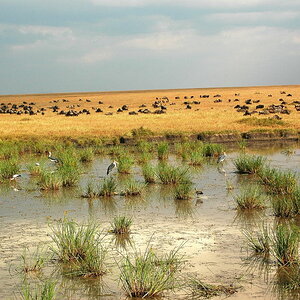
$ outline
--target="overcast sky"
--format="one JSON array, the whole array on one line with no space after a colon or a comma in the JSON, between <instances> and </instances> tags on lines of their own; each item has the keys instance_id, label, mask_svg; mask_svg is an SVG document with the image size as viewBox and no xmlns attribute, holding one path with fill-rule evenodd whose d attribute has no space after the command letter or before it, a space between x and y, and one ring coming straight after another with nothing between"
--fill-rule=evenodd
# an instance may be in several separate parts
<instances>
[{"instance_id":1,"label":"overcast sky","mask_svg":"<svg viewBox=\"0 0 300 300\"><path fill-rule=\"evenodd\" d=\"M300 0L59 0L0 0L0 94L122 90L203 87L263 85L292 84L300 84Z\"/></svg>"}]
</instances>

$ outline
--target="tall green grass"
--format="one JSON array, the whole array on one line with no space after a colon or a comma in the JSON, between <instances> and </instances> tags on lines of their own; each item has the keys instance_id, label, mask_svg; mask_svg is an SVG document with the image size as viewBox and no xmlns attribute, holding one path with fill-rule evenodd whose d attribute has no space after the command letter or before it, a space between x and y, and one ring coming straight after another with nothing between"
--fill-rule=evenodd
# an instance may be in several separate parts
<instances>
[{"instance_id":1,"label":"tall green grass","mask_svg":"<svg viewBox=\"0 0 300 300\"><path fill-rule=\"evenodd\" d=\"M55 299L56 291L56 283L51 281L47 281L42 284L33 286L32 286L27 283L23 285L22 289L21 296L23 300L53 300Z\"/></svg>"},{"instance_id":2,"label":"tall green grass","mask_svg":"<svg viewBox=\"0 0 300 300\"><path fill-rule=\"evenodd\" d=\"M134 165L134 161L133 157L129 154L123 154L118 157L118 172L121 173L125 174L129 174L133 165Z\"/></svg>"},{"instance_id":3,"label":"tall green grass","mask_svg":"<svg viewBox=\"0 0 300 300\"><path fill-rule=\"evenodd\" d=\"M209 157L217 156L224 152L224 148L223 146L219 144L209 143L204 143L202 147L202 152L204 156Z\"/></svg>"},{"instance_id":4,"label":"tall green grass","mask_svg":"<svg viewBox=\"0 0 300 300\"><path fill-rule=\"evenodd\" d=\"M95 198L99 196L99 187L97 188L93 182L88 182L83 192L82 197L85 198Z\"/></svg>"},{"instance_id":5,"label":"tall green grass","mask_svg":"<svg viewBox=\"0 0 300 300\"><path fill-rule=\"evenodd\" d=\"M270 254L271 250L271 234L270 230L267 225L262 225L259 231L255 232L255 233L251 230L247 230L243 232L245 236L247 239L249 248L255 253L258 254L264 254L262 255L267 256Z\"/></svg>"},{"instance_id":6,"label":"tall green grass","mask_svg":"<svg viewBox=\"0 0 300 300\"><path fill-rule=\"evenodd\" d=\"M204 164L205 160L204 155L203 157L203 152L200 150L197 150L190 152L189 161L190 164L196 166L200 166Z\"/></svg>"},{"instance_id":7,"label":"tall green grass","mask_svg":"<svg viewBox=\"0 0 300 300\"><path fill-rule=\"evenodd\" d=\"M166 160L168 158L169 154L169 146L167 142L160 142L157 146L158 159L161 160Z\"/></svg>"},{"instance_id":8,"label":"tall green grass","mask_svg":"<svg viewBox=\"0 0 300 300\"><path fill-rule=\"evenodd\" d=\"M58 172L43 170L40 174L39 180L39 184L42 190L59 190L63 185L63 181L60 174Z\"/></svg>"},{"instance_id":9,"label":"tall green grass","mask_svg":"<svg viewBox=\"0 0 300 300\"><path fill-rule=\"evenodd\" d=\"M175 184L182 183L191 182L190 175L187 168L177 167L165 164L159 164L157 168L156 174L160 181L164 184Z\"/></svg>"},{"instance_id":10,"label":"tall green grass","mask_svg":"<svg viewBox=\"0 0 300 300\"><path fill-rule=\"evenodd\" d=\"M165 291L172 290L178 286L179 282L178 272L181 265L176 259L173 252L171 255L169 260L163 259L159 259L153 251L147 247L144 253L136 252L132 255L127 254L124 258L124 260L120 266L119 264L120 272L120 280L123 288L127 296L134 298L134 297L141 298L162 296ZM171 264L173 260L174 264Z\"/></svg>"},{"instance_id":11,"label":"tall green grass","mask_svg":"<svg viewBox=\"0 0 300 300\"><path fill-rule=\"evenodd\" d=\"M14 158L8 158L10 159L2 160L0 162L0 180L8 179L12 177L14 174L18 173L20 168L16 159Z\"/></svg>"},{"instance_id":12,"label":"tall green grass","mask_svg":"<svg viewBox=\"0 0 300 300\"><path fill-rule=\"evenodd\" d=\"M116 192L117 185L116 180L112 177L110 177L105 179L100 187L98 195L101 196L108 197L113 196Z\"/></svg>"},{"instance_id":13,"label":"tall green grass","mask_svg":"<svg viewBox=\"0 0 300 300\"><path fill-rule=\"evenodd\" d=\"M87 147L89 148L84 148L79 150L78 152L77 150L78 157L79 155L79 160L84 163L86 162L90 162L93 161L94 157L94 152L95 152L93 148L91 147Z\"/></svg>"},{"instance_id":14,"label":"tall green grass","mask_svg":"<svg viewBox=\"0 0 300 300\"><path fill-rule=\"evenodd\" d=\"M40 247L36 247L36 249L31 251L27 248L24 249L22 254L21 257L21 270L25 273L34 272L38 272L42 270L48 260L48 256L45 249Z\"/></svg>"},{"instance_id":15,"label":"tall green grass","mask_svg":"<svg viewBox=\"0 0 300 300\"><path fill-rule=\"evenodd\" d=\"M132 224L132 218L131 218L124 216L116 216L111 223L111 232L112 232L116 234L129 234L130 232L130 228Z\"/></svg>"},{"instance_id":16,"label":"tall green grass","mask_svg":"<svg viewBox=\"0 0 300 300\"><path fill-rule=\"evenodd\" d=\"M183 182L185 183L180 183L177 185L175 187L174 191L175 199L182 200L187 200L192 198L192 184L189 182Z\"/></svg>"},{"instance_id":17,"label":"tall green grass","mask_svg":"<svg viewBox=\"0 0 300 300\"><path fill-rule=\"evenodd\" d=\"M234 164L238 172L238 173L245 174L256 174L262 170L265 166L266 160L264 157L260 156L251 155L245 154L243 154L234 160Z\"/></svg>"},{"instance_id":18,"label":"tall green grass","mask_svg":"<svg viewBox=\"0 0 300 300\"><path fill-rule=\"evenodd\" d=\"M127 180L124 185L124 195L127 196L132 196L141 195L147 184L141 182L135 181L137 180L129 179L131 180Z\"/></svg>"},{"instance_id":19,"label":"tall green grass","mask_svg":"<svg viewBox=\"0 0 300 300\"><path fill-rule=\"evenodd\" d=\"M260 187L256 185L250 185L248 186L243 188L240 194L241 195L238 195L234 198L237 204L238 209L244 210L247 209L261 209L265 207L265 202L266 198L262 191Z\"/></svg>"},{"instance_id":20,"label":"tall green grass","mask_svg":"<svg viewBox=\"0 0 300 300\"><path fill-rule=\"evenodd\" d=\"M146 183L155 183L156 179L156 176L155 167L154 167L149 164L144 164L142 167L142 173Z\"/></svg>"}]
</instances>

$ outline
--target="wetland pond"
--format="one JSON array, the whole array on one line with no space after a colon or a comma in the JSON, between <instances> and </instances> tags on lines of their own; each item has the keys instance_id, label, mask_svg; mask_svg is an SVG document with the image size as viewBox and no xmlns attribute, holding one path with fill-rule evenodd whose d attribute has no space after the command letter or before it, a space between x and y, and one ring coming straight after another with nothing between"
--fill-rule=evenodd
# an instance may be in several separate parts
<instances>
[{"instance_id":1,"label":"wetland pond","mask_svg":"<svg viewBox=\"0 0 300 300\"><path fill-rule=\"evenodd\" d=\"M238 291L227 297L234 299L295 299L300 297L297 291L289 292L278 284L278 266L272 261L265 265L251 256L244 230L255 232L263 224L272 226L281 220L273 215L270 205L265 209L246 213L236 209L235 197L244 185L254 180L250 175L237 175L234 161L241 151L238 147L226 145L227 158L222 165L218 165L215 158L207 159L203 165L198 167L192 166L183 161L181 157L171 152L167 160L168 164L188 167L193 183L193 197L189 200L175 200L173 186L159 183L147 185L141 196L127 197L118 194L111 197L82 198L83 190L89 182L100 183L106 176L107 167L112 161L113 157L108 155L96 155L92 162L82 164L82 169L77 187L67 187L54 191L42 191L38 185L36 177L30 175L26 167L28 162L37 162L45 159L45 167L55 171L56 165L42 156L23 155L21 161L20 179L3 181L0 186L0 299L26 299L21 296L22 285L27 282L35 284L50 278L56 282L56 299L127 299L119 279L119 267L124 251L143 250L149 245L159 254L177 248L183 257L184 263L179 275L183 278L196 275L207 283L238 286ZM55 262L49 261L39 274L25 274L19 271L21 262L20 257L26 247L31 249L37 246L51 244L51 224L66 217L80 223L85 223L91 220L99 224L104 234L103 242L108 246L108 273L98 278L81 278L64 276L55 266ZM300 167L300 149L297 143L264 143L246 146L245 153L265 156L271 166L283 170L291 170L299 175ZM115 216L126 216L132 218L132 224L129 242L122 244L109 231L111 222ZM117 180L117 192L122 191L125 181L129 178L144 182L140 165L135 162L130 174L119 174L115 168L109 175ZM189 299L186 289L180 287L172 291L168 291L163 294L163 299ZM300 219L293 217L283 221L298 225ZM289 155L284 152L287 148L295 150ZM219 295L213 299L223 299L225 295ZM159 162L154 158L150 162L155 165ZM195 190L203 192L197 194Z\"/></svg>"}]
</instances>

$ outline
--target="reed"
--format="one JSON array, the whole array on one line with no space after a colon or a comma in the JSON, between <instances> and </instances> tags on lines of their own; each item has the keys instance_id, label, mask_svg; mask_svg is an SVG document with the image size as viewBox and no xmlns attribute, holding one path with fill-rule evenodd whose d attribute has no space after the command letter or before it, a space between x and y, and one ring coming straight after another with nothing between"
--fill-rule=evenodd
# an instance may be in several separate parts
<instances>
[{"instance_id":1,"label":"reed","mask_svg":"<svg viewBox=\"0 0 300 300\"><path fill-rule=\"evenodd\" d=\"M131 180L127 180L124 185L124 195L127 196L134 196L141 195L147 184L130 179Z\"/></svg>"},{"instance_id":2,"label":"reed","mask_svg":"<svg viewBox=\"0 0 300 300\"><path fill-rule=\"evenodd\" d=\"M266 198L262 191L260 187L255 185L249 185L242 190L240 194L234 198L237 204L238 208L239 209L243 210L248 209L246 210L256 209L260 209L265 208L265 198Z\"/></svg>"},{"instance_id":3,"label":"reed","mask_svg":"<svg viewBox=\"0 0 300 300\"><path fill-rule=\"evenodd\" d=\"M118 216L114 218L111 224L111 232L115 233L116 234L129 234L130 232L130 228L132 224L132 218L129 218L125 216Z\"/></svg>"},{"instance_id":4,"label":"reed","mask_svg":"<svg viewBox=\"0 0 300 300\"><path fill-rule=\"evenodd\" d=\"M48 281L38 285L32 286L27 283L23 285L22 289L21 296L23 300L53 300L55 299L56 291L56 283L48 280Z\"/></svg>"},{"instance_id":5,"label":"reed","mask_svg":"<svg viewBox=\"0 0 300 300\"><path fill-rule=\"evenodd\" d=\"M192 198L192 184L189 182L183 182L185 183L180 183L174 187L176 188L174 190L175 199L182 200L187 200Z\"/></svg>"},{"instance_id":6,"label":"reed","mask_svg":"<svg viewBox=\"0 0 300 300\"><path fill-rule=\"evenodd\" d=\"M160 164L157 168L156 174L160 181L164 184L175 184L182 183L191 182L190 175L187 168L175 167L170 165L164 164Z\"/></svg>"},{"instance_id":7,"label":"reed","mask_svg":"<svg viewBox=\"0 0 300 300\"><path fill-rule=\"evenodd\" d=\"M8 158L10 159L2 160L0 162L0 180L8 179L12 177L14 174L18 173L20 168L16 159L12 158Z\"/></svg>"}]
</instances>

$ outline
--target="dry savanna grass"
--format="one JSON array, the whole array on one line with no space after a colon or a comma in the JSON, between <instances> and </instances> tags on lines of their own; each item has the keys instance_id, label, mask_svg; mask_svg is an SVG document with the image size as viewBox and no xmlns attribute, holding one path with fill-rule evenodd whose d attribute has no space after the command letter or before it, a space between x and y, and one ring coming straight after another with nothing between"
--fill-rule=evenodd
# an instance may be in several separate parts
<instances>
[{"instance_id":1,"label":"dry savanna grass","mask_svg":"<svg viewBox=\"0 0 300 300\"><path fill-rule=\"evenodd\" d=\"M156 134L175 133L197 133L207 131L236 131L240 132L256 129L300 129L300 112L296 111L292 102L300 99L300 85L292 86L273 86L251 87L217 88L139 91L115 92L72 93L56 94L16 95L0 95L0 103L22 104L23 101L36 103L36 107L49 107L55 105L59 105L59 110L64 109L68 110L67 106L81 104L80 108L75 107L76 110L87 109L91 111L90 115L83 114L76 117L68 117L54 113L49 109L42 115L29 115L1 114L0 123L0 136L5 137L40 137L44 136L61 137L90 137L99 136L108 137L124 135L130 135L131 131L142 126L152 131ZM291 114L279 114L282 118L283 123L279 122L262 124L258 122L239 122L246 118L267 118L274 115L266 115L244 116L233 107L238 104L242 106L249 99L261 101L250 105L250 110L254 110L257 105L262 104L266 107L273 104L277 105L281 104L280 98L287 102L286 107L291 110ZM154 111L152 105L157 98L168 97L169 101L166 105L167 114L148 114L128 115L130 111L138 111L140 105L145 104L149 110ZM200 101L201 104L191 104L192 109L186 109L185 101ZM117 114L117 109L128 104L128 110ZM96 113L91 107L101 108L104 112ZM200 95L209 95L209 98L200 98ZM215 99L222 99L222 102L215 103ZM48 102L60 99L58 103ZM65 98L70 102L61 102ZM86 103L86 98L92 101ZM104 115L110 112L114 115ZM286 94L280 94L283 90ZM218 94L221 97L213 97ZM241 101L233 101L237 98ZM98 104L100 100L104 104ZM189 99L184 99L185 95Z\"/></svg>"}]
</instances>

